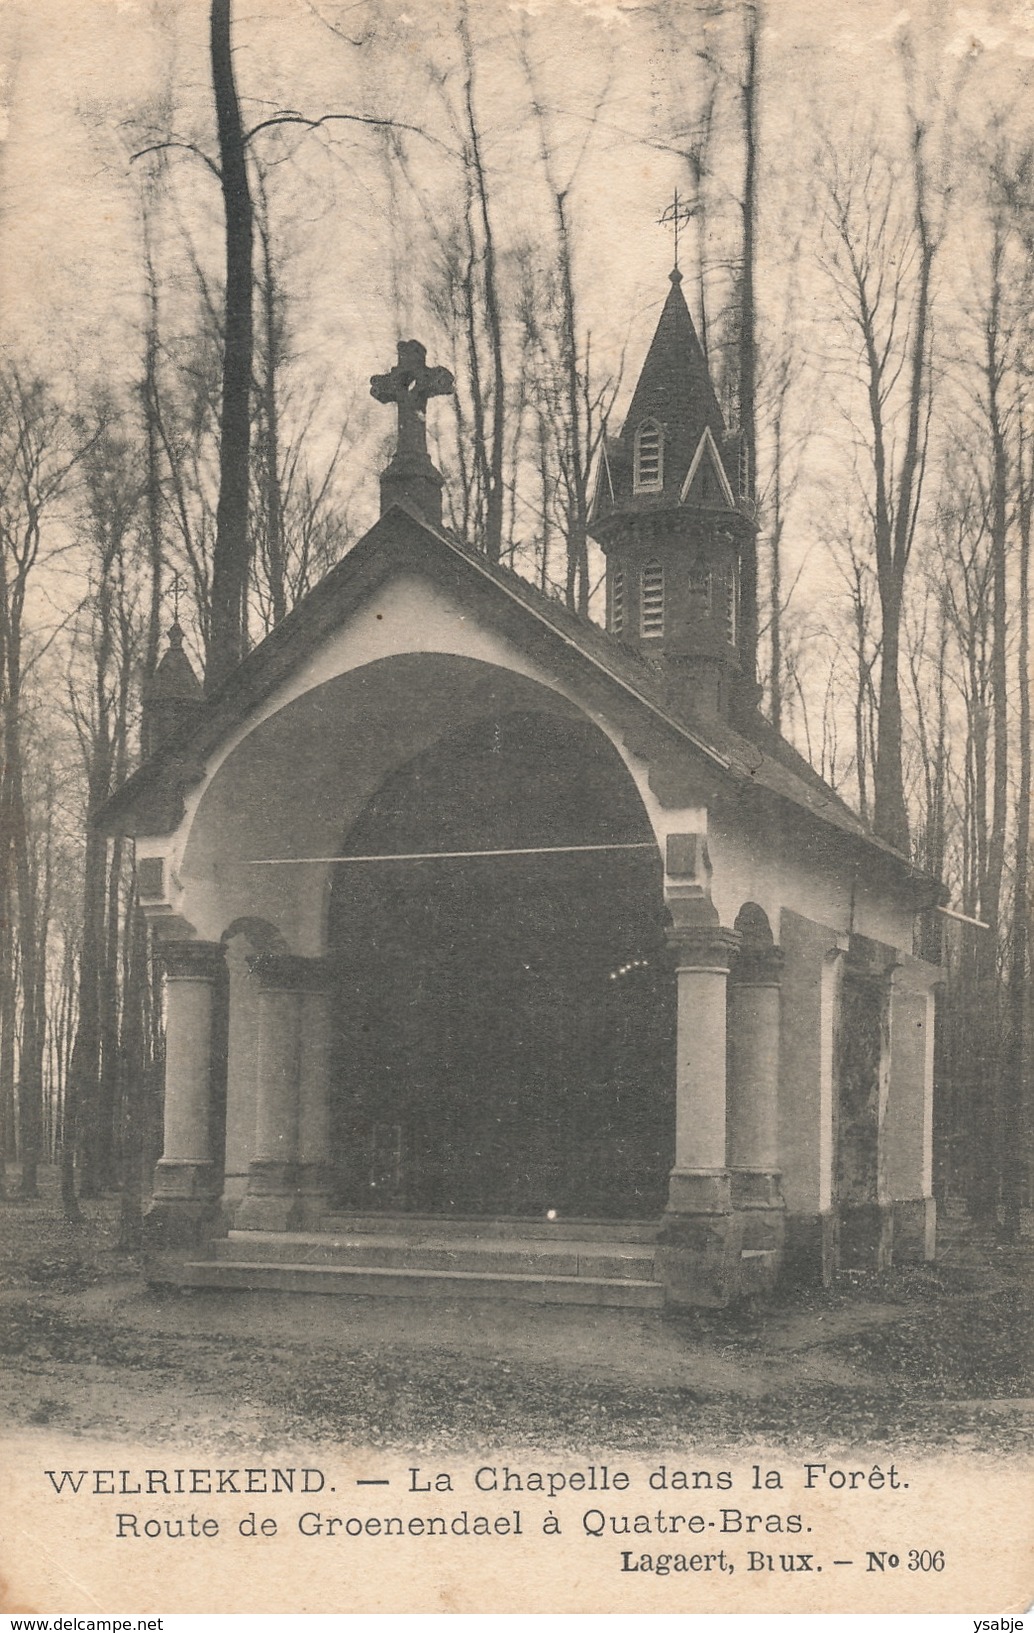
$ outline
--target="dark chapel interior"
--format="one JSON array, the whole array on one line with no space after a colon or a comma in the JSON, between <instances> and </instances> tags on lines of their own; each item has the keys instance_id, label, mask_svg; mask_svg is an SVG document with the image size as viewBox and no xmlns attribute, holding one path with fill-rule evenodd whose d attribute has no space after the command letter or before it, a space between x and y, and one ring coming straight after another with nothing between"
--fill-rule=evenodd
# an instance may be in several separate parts
<instances>
[{"instance_id":1,"label":"dark chapel interior","mask_svg":"<svg viewBox=\"0 0 1034 1633\"><path fill-rule=\"evenodd\" d=\"M337 988L333 1082L340 1207L522 1217L655 1217L662 1207L673 1154L674 992L665 956L660 858L638 795L614 749L593 726L542 713L510 713L446 735L384 781L346 837L331 896L329 938ZM460 856L439 853L524 851L535 854ZM610 850L547 849L605 845L635 847ZM436 860L402 860L432 852Z\"/></svg>"}]
</instances>

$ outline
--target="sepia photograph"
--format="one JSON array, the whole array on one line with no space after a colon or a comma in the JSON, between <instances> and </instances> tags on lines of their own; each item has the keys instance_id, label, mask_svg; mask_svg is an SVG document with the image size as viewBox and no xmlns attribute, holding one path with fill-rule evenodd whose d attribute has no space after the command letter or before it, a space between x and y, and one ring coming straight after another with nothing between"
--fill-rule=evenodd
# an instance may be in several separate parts
<instances>
[{"instance_id":1,"label":"sepia photograph","mask_svg":"<svg viewBox=\"0 0 1034 1633\"><path fill-rule=\"evenodd\" d=\"M0 19L0 1610L133 1616L132 1633L175 1613L966 1612L1013 1633L1034 1598L1034 1290L1030 563L1034 476L1034 13L1004 0L174 0L9 0Z\"/></svg>"}]
</instances>

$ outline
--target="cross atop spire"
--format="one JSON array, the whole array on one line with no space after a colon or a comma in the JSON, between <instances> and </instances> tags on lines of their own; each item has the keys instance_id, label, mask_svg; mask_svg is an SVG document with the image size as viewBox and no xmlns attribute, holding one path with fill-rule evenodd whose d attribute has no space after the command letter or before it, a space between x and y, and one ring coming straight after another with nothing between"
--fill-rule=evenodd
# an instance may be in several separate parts
<instances>
[{"instance_id":1,"label":"cross atop spire","mask_svg":"<svg viewBox=\"0 0 1034 1633\"><path fill-rule=\"evenodd\" d=\"M659 224L673 227L674 249L673 271L671 277L672 283L681 281L681 274L679 266L679 248L680 226L690 221L697 212L697 205L681 198L677 186L674 191L672 204L667 207L658 220Z\"/></svg>"},{"instance_id":2,"label":"cross atop spire","mask_svg":"<svg viewBox=\"0 0 1034 1633\"><path fill-rule=\"evenodd\" d=\"M179 570L174 569L171 576L170 587L173 598L173 619L174 625L179 626L180 600L182 595L186 588L186 582Z\"/></svg>"}]
</instances>

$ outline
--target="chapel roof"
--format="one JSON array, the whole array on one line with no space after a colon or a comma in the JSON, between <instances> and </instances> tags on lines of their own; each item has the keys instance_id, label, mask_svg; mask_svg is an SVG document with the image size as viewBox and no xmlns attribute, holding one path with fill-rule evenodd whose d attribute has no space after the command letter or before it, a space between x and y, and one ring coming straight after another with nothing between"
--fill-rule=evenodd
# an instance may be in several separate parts
<instances>
[{"instance_id":1,"label":"chapel roof","mask_svg":"<svg viewBox=\"0 0 1034 1633\"><path fill-rule=\"evenodd\" d=\"M672 705L661 669L514 572L465 547L455 537L402 507L392 507L210 696L199 702L193 724L182 729L141 765L108 802L99 819L107 832L146 833L149 815L170 802L182 811L182 791L202 777L204 761L336 631L345 617L396 571L418 571L474 604L558 675L570 672L594 685L626 719L631 713L650 729L650 739L680 743L705 762L737 798L773 800L788 812L804 812L828 832L882 855L894 868L934 887L936 883L873 833L861 819L755 709L738 716L735 724Z\"/></svg>"}]
</instances>

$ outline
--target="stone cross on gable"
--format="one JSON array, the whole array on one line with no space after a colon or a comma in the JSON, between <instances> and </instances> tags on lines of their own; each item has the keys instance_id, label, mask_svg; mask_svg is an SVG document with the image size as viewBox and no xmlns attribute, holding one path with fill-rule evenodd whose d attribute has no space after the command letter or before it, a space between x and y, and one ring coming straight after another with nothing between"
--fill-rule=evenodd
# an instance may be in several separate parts
<instances>
[{"instance_id":1,"label":"stone cross on gable","mask_svg":"<svg viewBox=\"0 0 1034 1633\"><path fill-rule=\"evenodd\" d=\"M428 455L426 435L426 408L431 396L452 394L455 380L448 369L426 365L426 348L420 342L412 339L398 342L398 363L388 373L371 377L371 395L380 402L397 404L398 431L396 452L381 476L381 515L399 505L437 525L441 524L443 479Z\"/></svg>"},{"instance_id":2,"label":"stone cross on gable","mask_svg":"<svg viewBox=\"0 0 1034 1633\"><path fill-rule=\"evenodd\" d=\"M426 349L422 343L412 339L398 342L398 363L388 373L371 377L371 395L381 403L396 403L398 411L398 444L396 458L427 457L426 432L426 406L432 396L451 394L454 390L454 377L445 367L427 366Z\"/></svg>"}]
</instances>

